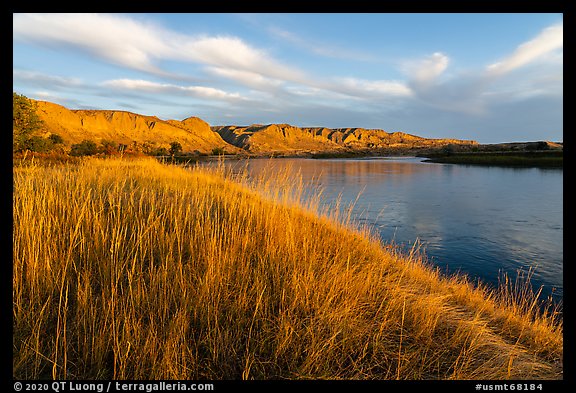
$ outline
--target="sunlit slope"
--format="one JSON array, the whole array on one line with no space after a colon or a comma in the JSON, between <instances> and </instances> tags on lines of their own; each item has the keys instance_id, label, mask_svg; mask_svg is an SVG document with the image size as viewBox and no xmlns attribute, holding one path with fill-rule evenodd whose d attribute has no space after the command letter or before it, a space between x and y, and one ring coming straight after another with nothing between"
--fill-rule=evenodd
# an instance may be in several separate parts
<instances>
[{"instance_id":1,"label":"sunlit slope","mask_svg":"<svg viewBox=\"0 0 576 393\"><path fill-rule=\"evenodd\" d=\"M340 128L332 129L323 127L307 128L302 128L286 124L272 124L268 125L252 125L247 127L231 126L213 126L212 129L218 132L227 142L252 152L288 151L293 150L328 151L338 151L346 148L354 150L375 149L381 149L432 148L445 146L449 144L464 145L478 145L475 141L452 139L428 139L401 132L394 132L390 133L380 129L348 128Z\"/></svg>"},{"instance_id":2,"label":"sunlit slope","mask_svg":"<svg viewBox=\"0 0 576 393\"><path fill-rule=\"evenodd\" d=\"M326 138L318 137L298 127L292 126L288 124L271 124L269 125L254 125L247 127L228 126L220 127L211 127L216 131L228 142L251 152L257 153L298 151L304 150L313 151L339 150L343 147Z\"/></svg>"},{"instance_id":3,"label":"sunlit slope","mask_svg":"<svg viewBox=\"0 0 576 393\"><path fill-rule=\"evenodd\" d=\"M45 167L34 165L14 168L13 293L13 376L18 379L57 378L157 379L284 378L374 379L562 379L562 324L554 315L542 313L530 292L511 292L508 285L498 292L473 288L463 277L444 278L414 255L400 255L365 231L353 229L345 220L319 215L315 202L298 203L302 190L296 177L274 175L274 182L227 178L223 172L164 166L152 160L129 161L88 159L79 165Z\"/></svg>"},{"instance_id":4,"label":"sunlit slope","mask_svg":"<svg viewBox=\"0 0 576 393\"><path fill-rule=\"evenodd\" d=\"M44 101L35 101L38 113L44 124L41 131L47 136L51 134L60 134L67 146L88 139L97 142L107 140L132 146L137 145L153 145L159 147L168 147L170 143L175 141L181 144L184 152L212 153L215 149L230 153L247 152L257 154L303 152L335 152L347 150L432 148L450 145L477 145L475 141L451 139L428 139L401 132L390 133L380 129L348 128L302 128L287 124L252 125L247 127L231 126L212 126L196 116L181 121L175 120L162 120L157 117L142 115L124 111L108 110L70 110L60 105Z\"/></svg>"},{"instance_id":5,"label":"sunlit slope","mask_svg":"<svg viewBox=\"0 0 576 393\"><path fill-rule=\"evenodd\" d=\"M98 142L104 139L125 144L129 146L135 142L139 144L148 143L154 143L160 146L167 146L174 141L181 143L183 150L191 152L195 150L206 153L216 148L224 148L231 153L239 150L228 144L216 133L211 130L209 125L201 119L193 117L180 121L173 120L165 121L153 116L146 116L123 111L101 110L70 110L64 107L53 103L42 101L36 101L37 107L37 112L44 123L42 130L46 133L55 133L62 136L66 144L78 143L85 139L89 139Z\"/></svg>"},{"instance_id":6,"label":"sunlit slope","mask_svg":"<svg viewBox=\"0 0 576 393\"><path fill-rule=\"evenodd\" d=\"M409 148L432 147L441 147L449 144L462 145L477 145L477 141L453 139L430 139L417 136L402 132L387 132L381 129L349 128L337 128L333 129L323 128L303 128L304 131L318 137L322 137L343 146L362 149L369 148Z\"/></svg>"}]
</instances>

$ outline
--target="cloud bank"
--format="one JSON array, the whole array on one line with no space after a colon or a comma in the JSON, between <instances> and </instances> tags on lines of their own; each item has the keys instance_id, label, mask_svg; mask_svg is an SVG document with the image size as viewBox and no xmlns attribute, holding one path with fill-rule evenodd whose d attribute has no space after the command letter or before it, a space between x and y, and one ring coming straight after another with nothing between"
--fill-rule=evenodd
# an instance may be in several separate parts
<instances>
[{"instance_id":1,"label":"cloud bank","mask_svg":"<svg viewBox=\"0 0 576 393\"><path fill-rule=\"evenodd\" d=\"M88 82L74 76L48 75L37 71L13 69L14 83L41 88L45 96L56 91L78 91L91 92L95 95L131 99L138 101L137 94L156 94L169 106L183 97L193 100L190 105L208 110L214 116L218 116L216 108L226 107L225 118L246 119L251 111L256 122L266 117L276 121L322 124L323 118L342 119L337 113L346 113L350 119L369 118L364 124L371 124L375 127L386 127L386 122L396 124L394 119L404 119L405 124L425 124L427 115L439 118L469 119L469 124L480 124L482 119L487 120L505 117L500 113L514 102L515 114L521 101L534 102L546 97L561 97L563 76L563 23L555 24L544 29L531 39L512 48L509 55L473 69L452 69L451 54L433 50L416 58L397 60L404 79L390 79L384 78L368 79L355 75L318 75L278 60L267 51L232 35L194 35L177 32L152 21L114 14L13 14L13 37L15 42L89 56L93 60L119 67L118 78ZM273 33L312 52L316 48L288 29L277 28ZM342 55L329 48L315 51L318 55L336 58ZM179 73L171 71L173 63L187 71ZM149 77L133 78L133 70ZM141 102L150 102L150 98L142 97ZM420 122L414 122L413 117L420 118Z\"/></svg>"}]
</instances>

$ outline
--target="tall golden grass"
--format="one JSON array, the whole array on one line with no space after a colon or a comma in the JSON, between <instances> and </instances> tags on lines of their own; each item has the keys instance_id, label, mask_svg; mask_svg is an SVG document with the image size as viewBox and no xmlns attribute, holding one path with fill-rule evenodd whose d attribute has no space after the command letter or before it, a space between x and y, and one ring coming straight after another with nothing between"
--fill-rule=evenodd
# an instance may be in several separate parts
<instances>
[{"instance_id":1,"label":"tall golden grass","mask_svg":"<svg viewBox=\"0 0 576 393\"><path fill-rule=\"evenodd\" d=\"M406 255L385 244L367 230L355 228L346 218L321 212L315 200L302 204L302 185L286 177L283 187L276 181L256 181L229 175L224 171L163 165L151 159L85 159L79 164L41 165L18 165L14 166L13 241L13 374L15 378L100 379L522 379L562 379L562 323L554 313L537 307L534 293L517 291L505 284L500 291L474 286L463 276L444 277L425 263L418 253Z\"/></svg>"}]
</instances>

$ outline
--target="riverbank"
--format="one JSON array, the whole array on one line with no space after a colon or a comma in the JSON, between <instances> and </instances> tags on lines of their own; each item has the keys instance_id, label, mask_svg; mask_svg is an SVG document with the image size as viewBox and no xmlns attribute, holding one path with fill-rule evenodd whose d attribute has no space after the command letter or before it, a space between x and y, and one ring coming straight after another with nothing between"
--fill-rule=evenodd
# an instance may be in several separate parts
<instances>
[{"instance_id":1,"label":"riverbank","mask_svg":"<svg viewBox=\"0 0 576 393\"><path fill-rule=\"evenodd\" d=\"M511 151L507 152L460 152L442 155L428 155L428 159L424 162L481 165L493 165L504 166L527 167L558 168L563 168L563 151L544 151L524 152Z\"/></svg>"},{"instance_id":2,"label":"riverbank","mask_svg":"<svg viewBox=\"0 0 576 393\"><path fill-rule=\"evenodd\" d=\"M77 164L15 166L14 173L13 377L20 379L56 378L67 379L421 379L562 379L562 323L556 314L540 311L534 293L509 281L497 291L475 287L462 276L444 277L415 252L407 256L375 235L325 211L319 211L317 200L302 201L303 190L297 179L276 173L272 178L248 181L246 177L229 175L222 167L213 170L160 164L153 159L86 159Z\"/></svg>"}]
</instances>

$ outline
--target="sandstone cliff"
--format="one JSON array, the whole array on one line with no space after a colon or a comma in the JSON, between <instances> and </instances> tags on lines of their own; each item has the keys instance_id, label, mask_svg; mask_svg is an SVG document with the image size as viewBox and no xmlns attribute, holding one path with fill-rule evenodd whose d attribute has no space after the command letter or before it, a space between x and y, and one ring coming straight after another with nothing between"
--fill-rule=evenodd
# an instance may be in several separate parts
<instances>
[{"instance_id":1,"label":"sandstone cliff","mask_svg":"<svg viewBox=\"0 0 576 393\"><path fill-rule=\"evenodd\" d=\"M475 141L452 139L428 139L401 132L395 132L389 133L380 129L348 128L340 128L334 129L318 127L306 128L301 128L284 124L273 124L269 125L252 125L247 127L231 126L216 126L211 128L220 134L224 140L231 144L253 152L262 152L296 150L321 151L336 151L344 149L353 150L411 148L431 148L444 146L449 144L458 145L478 145Z\"/></svg>"},{"instance_id":2,"label":"sandstone cliff","mask_svg":"<svg viewBox=\"0 0 576 393\"><path fill-rule=\"evenodd\" d=\"M224 149L229 152L237 152L239 149L229 144L222 139L219 134L211 130L209 124L200 119L193 117L181 121L171 120L165 121L153 116L146 116L123 111L101 110L70 110L64 107L53 103L42 101L37 101L37 113L44 122L43 131L47 134L53 133L61 135L68 145L80 142L85 139L90 139L97 142L106 139L129 145L146 143L161 147L168 147L171 142L176 141L182 145L184 151L210 153L214 148Z\"/></svg>"},{"instance_id":3,"label":"sandstone cliff","mask_svg":"<svg viewBox=\"0 0 576 393\"><path fill-rule=\"evenodd\" d=\"M306 152L330 152L378 150L386 149L388 151L425 148L435 148L449 145L477 145L478 142L452 139L428 139L401 132L389 133L380 129L348 128L338 128L334 129L318 127L301 128L287 124L253 125L245 127L237 126L211 126L198 117L190 117L181 121L175 120L162 120L157 117L142 115L124 111L104 110L71 110L53 103L36 100L38 116L44 121L43 133L47 136L52 133L61 135L68 146L86 139L96 141L109 140L131 146L143 146L168 147L171 142L176 141L182 145L184 152L193 152L210 153L216 149L230 153L247 152L255 154Z\"/></svg>"},{"instance_id":4,"label":"sandstone cliff","mask_svg":"<svg viewBox=\"0 0 576 393\"><path fill-rule=\"evenodd\" d=\"M318 138L312 133L300 128L286 124L271 124L269 125L252 125L247 127L227 126L222 126L212 127L212 129L220 134L224 140L231 144L256 153L273 152L280 152L304 150L313 151L336 150L342 147L327 138Z\"/></svg>"}]
</instances>

